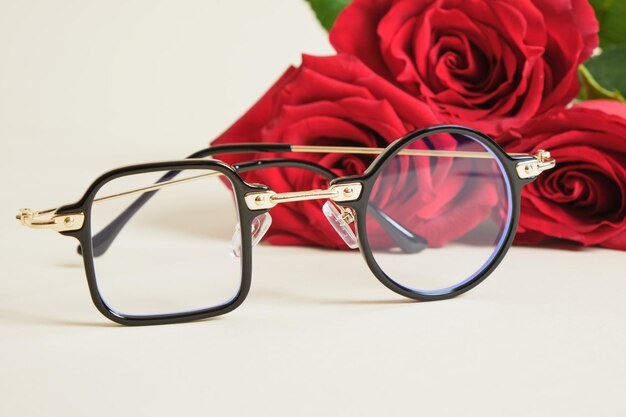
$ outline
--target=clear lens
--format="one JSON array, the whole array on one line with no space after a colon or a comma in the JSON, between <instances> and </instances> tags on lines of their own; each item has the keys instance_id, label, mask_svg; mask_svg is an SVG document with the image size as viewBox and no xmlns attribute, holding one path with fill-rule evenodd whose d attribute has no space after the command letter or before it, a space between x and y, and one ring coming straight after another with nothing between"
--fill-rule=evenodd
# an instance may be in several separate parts
<instances>
[{"instance_id":1,"label":"clear lens","mask_svg":"<svg viewBox=\"0 0 626 417\"><path fill-rule=\"evenodd\" d=\"M115 179L104 185L97 193L91 213L92 242L95 256L94 261L96 280L101 297L111 310L127 316L137 316L171 314L201 310L226 304L238 294L241 283L241 259L233 255L232 239L234 231L238 229L238 213L230 181L215 171L193 169L179 172L174 178L169 179L166 186L155 191L128 192L153 186L162 180L167 171L131 175Z\"/></svg>"},{"instance_id":2,"label":"clear lens","mask_svg":"<svg viewBox=\"0 0 626 417\"><path fill-rule=\"evenodd\" d=\"M474 278L488 266L503 243L506 233L510 226L511 209L510 188L501 163L492 152L476 139L466 135L440 133L413 141L389 161L377 178L368 202L366 223L367 237L376 262L388 277L400 285L421 293L434 295L446 293ZM454 151L458 156L451 156L439 151Z\"/></svg>"}]
</instances>

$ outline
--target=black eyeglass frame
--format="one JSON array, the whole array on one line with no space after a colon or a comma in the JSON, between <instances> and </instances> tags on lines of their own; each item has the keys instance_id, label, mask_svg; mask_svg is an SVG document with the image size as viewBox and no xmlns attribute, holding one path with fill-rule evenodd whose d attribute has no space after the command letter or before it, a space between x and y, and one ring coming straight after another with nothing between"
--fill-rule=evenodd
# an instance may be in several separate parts
<instances>
[{"instance_id":1,"label":"black eyeglass frame","mask_svg":"<svg viewBox=\"0 0 626 417\"><path fill-rule=\"evenodd\" d=\"M245 202L245 195L249 193L269 191L266 185L248 183L242 179L239 173L263 167L297 167L312 170L330 179L330 185L362 183L362 192L357 200L337 204L353 209L356 214L356 226L360 250L368 266L377 279L388 288L401 295L412 299L424 301L440 300L455 297L473 288L489 276L502 260L513 242L520 212L520 194L524 185L534 180L536 176L519 177L519 163L528 164L538 162L537 157L532 155L514 156L509 155L489 137L475 130L459 126L442 125L415 131L392 143L374 160L362 175L335 178L331 171L307 161L292 159L280 159L249 161L231 166L217 160L199 159L209 156L228 153L290 152L292 145L252 143L248 144L218 145L198 151L185 160L149 163L123 167L107 172L95 180L78 202L60 207L54 213L59 216L84 213L84 224L79 230L61 231L64 235L75 238L79 241L91 297L94 304L101 313L110 320L125 325L150 325L180 323L223 315L235 309L245 300L251 287L252 267L252 244L251 229L254 218L271 210L251 210ZM94 264L93 238L90 221L92 205L99 189L110 181L125 176L153 172L176 172L189 169L216 171L228 178L232 184L241 228L241 284L238 294L226 304L197 311L158 315L134 316L123 315L109 308L99 293ZM369 197L378 176L391 159L409 144L428 136L442 133L456 134L468 136L482 144L498 159L508 180L511 205L511 217L503 242L488 264L471 279L440 294L428 294L405 287L397 283L383 271L374 258L367 236L366 216Z\"/></svg>"}]
</instances>

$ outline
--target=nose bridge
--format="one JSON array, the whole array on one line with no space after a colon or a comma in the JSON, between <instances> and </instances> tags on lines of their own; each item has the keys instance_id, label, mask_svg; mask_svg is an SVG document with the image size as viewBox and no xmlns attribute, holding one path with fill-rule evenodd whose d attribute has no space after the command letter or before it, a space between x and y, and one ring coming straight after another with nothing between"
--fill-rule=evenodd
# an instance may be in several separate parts
<instances>
[{"instance_id":1,"label":"nose bridge","mask_svg":"<svg viewBox=\"0 0 626 417\"><path fill-rule=\"evenodd\" d=\"M251 211L269 209L279 204L291 202L324 199L328 199L337 202L345 202L357 200L360 196L362 191L363 185L357 181L353 183L339 184L332 185L326 190L317 189L304 191L277 193L271 190L247 193L244 197L247 206Z\"/></svg>"}]
</instances>

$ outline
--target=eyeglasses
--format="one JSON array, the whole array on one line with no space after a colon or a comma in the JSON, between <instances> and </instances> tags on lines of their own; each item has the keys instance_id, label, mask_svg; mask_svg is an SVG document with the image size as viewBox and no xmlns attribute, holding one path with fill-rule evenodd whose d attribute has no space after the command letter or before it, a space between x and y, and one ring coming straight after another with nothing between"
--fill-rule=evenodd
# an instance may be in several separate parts
<instances>
[{"instance_id":1,"label":"eyeglasses","mask_svg":"<svg viewBox=\"0 0 626 417\"><path fill-rule=\"evenodd\" d=\"M487 136L470 129L456 126L437 126L408 134L385 148L374 148L251 143L215 146L196 152L185 160L134 165L110 171L96 180L78 202L45 211L20 210L17 218L27 227L53 230L78 240L93 303L106 318L125 325L146 325L183 322L225 314L239 306L250 291L253 247L271 226L271 208L287 203L312 204L307 200L325 200L321 210L350 249L359 247L372 273L390 290L415 300L436 300L454 297L476 286L496 268L513 241L519 215L521 187L556 164L547 151L538 151L535 155L507 154ZM248 161L230 166L216 159L203 159L221 154L267 153L347 153L373 160L363 175L338 177L326 168L303 159L273 158ZM320 175L328 180L328 188L302 191L276 192L265 185L248 183L239 176L244 172L275 167L301 168Z\"/></svg>"}]
</instances>

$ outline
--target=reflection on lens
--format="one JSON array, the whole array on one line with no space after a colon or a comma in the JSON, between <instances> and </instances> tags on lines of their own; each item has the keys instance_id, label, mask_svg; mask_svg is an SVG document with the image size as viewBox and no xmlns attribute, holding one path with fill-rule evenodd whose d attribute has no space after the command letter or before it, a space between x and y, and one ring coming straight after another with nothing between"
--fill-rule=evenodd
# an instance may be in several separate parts
<instances>
[{"instance_id":1,"label":"reflection on lens","mask_svg":"<svg viewBox=\"0 0 626 417\"><path fill-rule=\"evenodd\" d=\"M127 192L152 186L161 180L165 171L131 175L115 179L104 185L97 193L91 212L92 244L96 256L94 260L96 280L99 292L105 303L113 311L126 316L158 315L197 311L226 304L238 294L241 282L241 258L232 256L233 248L231 242L238 223L238 216L231 183L224 177L212 171L190 169L178 173L167 186L156 191L132 193Z\"/></svg>"},{"instance_id":2,"label":"reflection on lens","mask_svg":"<svg viewBox=\"0 0 626 417\"><path fill-rule=\"evenodd\" d=\"M511 211L510 188L501 163L483 144L467 135L438 133L413 141L389 161L377 178L368 202L366 224L367 236L375 261L387 276L401 286L428 295L444 294L473 279L489 265L502 244L510 224ZM438 151L455 151L456 157ZM410 150L426 151L411 154Z\"/></svg>"}]
</instances>

